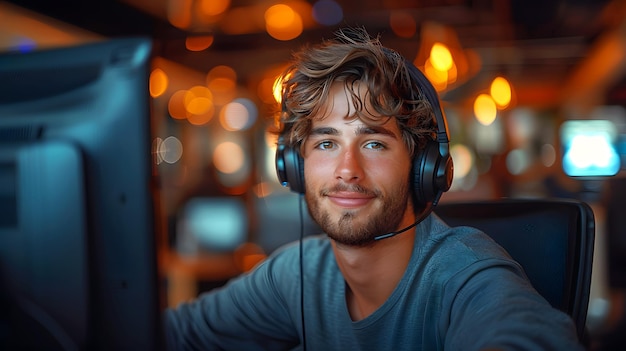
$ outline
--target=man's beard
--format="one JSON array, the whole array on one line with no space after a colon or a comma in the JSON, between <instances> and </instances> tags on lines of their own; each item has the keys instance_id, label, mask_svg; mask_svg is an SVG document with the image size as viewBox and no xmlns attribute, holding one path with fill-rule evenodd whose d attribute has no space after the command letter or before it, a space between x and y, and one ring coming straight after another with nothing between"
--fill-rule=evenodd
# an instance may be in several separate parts
<instances>
[{"instance_id":1,"label":"man's beard","mask_svg":"<svg viewBox=\"0 0 626 351\"><path fill-rule=\"evenodd\" d=\"M373 243L376 237L395 231L401 223L408 205L410 195L407 182L399 182L400 185L385 197L381 197L380 191L367 189L359 185L349 185L341 184L329 189L325 188L316 193L309 189L305 192L305 196L309 212L311 216L331 239L343 245L360 247L367 246ZM378 210L374 213L359 213L360 210L343 210L338 221L332 219L331 214L321 203L322 199L326 198L326 194L338 191L350 191L374 195L379 202L377 207L369 209Z\"/></svg>"}]
</instances>

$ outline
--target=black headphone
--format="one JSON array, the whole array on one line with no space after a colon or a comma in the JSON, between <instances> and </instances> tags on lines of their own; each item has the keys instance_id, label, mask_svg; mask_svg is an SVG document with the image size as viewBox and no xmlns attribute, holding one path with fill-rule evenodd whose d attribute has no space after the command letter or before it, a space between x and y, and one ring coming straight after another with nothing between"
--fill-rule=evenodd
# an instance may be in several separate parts
<instances>
[{"instance_id":1,"label":"black headphone","mask_svg":"<svg viewBox=\"0 0 626 351\"><path fill-rule=\"evenodd\" d=\"M416 152L413 161L412 177L413 179L412 188L417 207L430 205L435 206L443 193L450 189L453 177L453 162L449 152L449 139L447 122L436 91L430 82L416 66L406 60L407 66L411 79L430 104L434 112L437 124L437 135L435 140L429 140L425 148ZM305 193L304 166L304 161L299 151L287 146L286 140L288 129L285 129L278 139L275 162L278 178L282 185L288 187L293 191L299 193Z\"/></svg>"}]
</instances>

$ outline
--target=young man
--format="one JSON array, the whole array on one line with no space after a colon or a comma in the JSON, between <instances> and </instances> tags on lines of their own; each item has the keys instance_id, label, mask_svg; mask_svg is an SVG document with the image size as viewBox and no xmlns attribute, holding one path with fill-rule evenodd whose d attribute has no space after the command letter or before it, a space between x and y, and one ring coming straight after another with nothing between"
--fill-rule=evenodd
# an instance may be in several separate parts
<instances>
[{"instance_id":1,"label":"young man","mask_svg":"<svg viewBox=\"0 0 626 351\"><path fill-rule=\"evenodd\" d=\"M314 350L581 350L573 323L567 315L551 307L531 286L519 265L486 235L470 228L451 228L430 212L440 193L447 190L450 182L451 162L442 155L435 156L444 165L434 171L436 180L426 185L422 172L430 171L421 165L425 154L444 129L436 97L424 90L415 67L360 29L338 31L336 38L299 52L283 80L281 124L285 127L280 139L279 152L293 152L296 161L281 159L277 165L281 180L289 182L294 190L304 193L310 214L326 235L306 238L300 245L290 245L278 250L252 272L235 279L224 287L207 293L166 313L166 330L170 349L287 350L296 348ZM435 188L434 195L425 196L422 187Z\"/></svg>"}]
</instances>

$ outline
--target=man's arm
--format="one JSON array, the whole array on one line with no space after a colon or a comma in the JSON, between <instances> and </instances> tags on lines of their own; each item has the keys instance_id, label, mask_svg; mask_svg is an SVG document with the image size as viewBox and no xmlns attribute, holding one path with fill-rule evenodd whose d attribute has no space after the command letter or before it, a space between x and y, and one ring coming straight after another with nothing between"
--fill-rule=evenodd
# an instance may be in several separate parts
<instances>
[{"instance_id":1,"label":"man's arm","mask_svg":"<svg viewBox=\"0 0 626 351\"><path fill-rule=\"evenodd\" d=\"M261 264L252 272L234 279L225 286L200 295L196 300L182 304L174 309L168 309L165 313L165 331L168 350L256 350L289 349L300 343L297 331L292 322L294 320L292 314L299 309L293 307L293 301L299 302L299 286L296 265L289 263L292 255L282 253L273 256Z\"/></svg>"},{"instance_id":2,"label":"man's arm","mask_svg":"<svg viewBox=\"0 0 626 351\"><path fill-rule=\"evenodd\" d=\"M445 338L445 349L540 350L585 350L577 338L574 323L568 315L554 308L536 292L519 268L505 261L498 265L498 260L484 260L476 263L454 277L446 288L446 298L453 300L448 311L450 317ZM476 348L468 347L475 344Z\"/></svg>"}]
</instances>

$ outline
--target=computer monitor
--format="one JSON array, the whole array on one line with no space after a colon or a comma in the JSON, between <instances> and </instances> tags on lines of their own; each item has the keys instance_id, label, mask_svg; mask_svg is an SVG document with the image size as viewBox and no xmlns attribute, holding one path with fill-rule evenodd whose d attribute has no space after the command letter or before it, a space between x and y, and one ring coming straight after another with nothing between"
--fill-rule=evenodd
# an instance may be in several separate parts
<instances>
[{"instance_id":1,"label":"computer monitor","mask_svg":"<svg viewBox=\"0 0 626 351\"><path fill-rule=\"evenodd\" d=\"M620 156L617 149L618 139L618 130L615 124L609 120L600 120L588 119L586 120L568 120L562 123L560 127L560 138L563 150L562 161L562 166L566 175L573 177L592 178L614 176L620 171L621 165Z\"/></svg>"},{"instance_id":2,"label":"computer monitor","mask_svg":"<svg viewBox=\"0 0 626 351\"><path fill-rule=\"evenodd\" d=\"M75 46L22 53L4 53L0 55L0 260L2 307L0 311L0 348L7 347L53 350L156 350L160 348L160 332L161 290L157 267L156 199L151 146L152 136L148 82L153 43L147 38L116 38Z\"/></svg>"}]
</instances>

